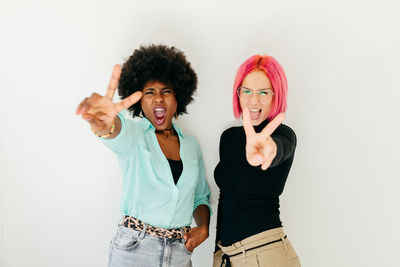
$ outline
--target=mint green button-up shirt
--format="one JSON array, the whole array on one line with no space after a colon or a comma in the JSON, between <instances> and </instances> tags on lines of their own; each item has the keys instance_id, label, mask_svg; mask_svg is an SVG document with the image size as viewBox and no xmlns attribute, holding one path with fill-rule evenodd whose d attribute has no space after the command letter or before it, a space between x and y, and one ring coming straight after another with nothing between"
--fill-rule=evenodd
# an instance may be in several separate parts
<instances>
[{"instance_id":1,"label":"mint green button-up shirt","mask_svg":"<svg viewBox=\"0 0 400 267\"><path fill-rule=\"evenodd\" d=\"M149 120L143 118L139 121L128 119L120 112L119 116L122 126L120 133L114 139L106 139L100 138L107 147L117 154L123 177L123 190L120 205L120 209L123 214L132 216L144 222L157 227L166 228L177 228L191 224L193 211L200 205L207 205L211 211L209 200L210 192L205 177L204 165L200 148L196 140L189 136L183 135L180 129L173 123L174 128L178 134L180 143L180 155L183 165L183 170L177 184L175 185L169 163L161 149L155 134L155 129Z\"/></svg>"}]
</instances>

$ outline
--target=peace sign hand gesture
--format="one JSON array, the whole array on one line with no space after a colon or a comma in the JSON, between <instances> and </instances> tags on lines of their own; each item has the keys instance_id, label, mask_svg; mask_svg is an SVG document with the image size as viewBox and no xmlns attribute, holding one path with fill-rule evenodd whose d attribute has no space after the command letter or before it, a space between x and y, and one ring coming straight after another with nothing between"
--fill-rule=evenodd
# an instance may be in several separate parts
<instances>
[{"instance_id":1,"label":"peace sign hand gesture","mask_svg":"<svg viewBox=\"0 0 400 267\"><path fill-rule=\"evenodd\" d=\"M121 68L120 65L115 65L113 71L105 96L94 93L89 97L84 99L77 108L76 113L77 115L81 115L84 120L88 121L93 132L100 135L107 134L114 123L116 124L116 119L120 111L128 108L140 100L142 96L142 92L138 91L118 103L114 103L112 99L115 93L119 80L121 72ZM120 123L115 130L114 132L115 137L120 132Z\"/></svg>"},{"instance_id":2,"label":"peace sign hand gesture","mask_svg":"<svg viewBox=\"0 0 400 267\"><path fill-rule=\"evenodd\" d=\"M250 112L248 109L243 109L243 126L245 131L246 137L246 157L249 164L253 166L257 166L261 165L262 170L266 170L270 165L275 157L277 153L277 148L276 144L270 136L283 121L285 117L284 113L279 114L271 121L267 125L260 133L256 133L254 129L251 121Z\"/></svg>"}]
</instances>

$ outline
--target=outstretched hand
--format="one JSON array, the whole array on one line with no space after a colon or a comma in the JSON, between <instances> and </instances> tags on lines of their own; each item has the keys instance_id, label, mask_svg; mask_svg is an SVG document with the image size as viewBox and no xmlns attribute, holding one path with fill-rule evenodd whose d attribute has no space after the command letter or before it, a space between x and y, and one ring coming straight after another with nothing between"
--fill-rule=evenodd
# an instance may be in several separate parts
<instances>
[{"instance_id":1,"label":"outstretched hand","mask_svg":"<svg viewBox=\"0 0 400 267\"><path fill-rule=\"evenodd\" d=\"M253 166L257 166L261 165L261 170L266 170L270 165L275 157L277 153L277 148L276 144L271 137L271 135L282 122L285 118L285 114L283 113L278 114L274 119L269 122L266 126L260 133L256 133L253 126L251 121L250 112L248 109L243 109L243 126L245 131L246 137L246 158L249 164Z\"/></svg>"},{"instance_id":2,"label":"outstretched hand","mask_svg":"<svg viewBox=\"0 0 400 267\"><path fill-rule=\"evenodd\" d=\"M112 74L105 96L101 96L100 94L94 93L89 97L85 98L78 106L76 112L77 115L81 115L84 120L88 121L93 131L101 135L108 133L116 118L119 112L128 108L140 100L142 96L142 92L139 91L134 93L128 97L117 103L113 103L113 97L119 82L121 71L120 65L115 65Z\"/></svg>"}]
</instances>

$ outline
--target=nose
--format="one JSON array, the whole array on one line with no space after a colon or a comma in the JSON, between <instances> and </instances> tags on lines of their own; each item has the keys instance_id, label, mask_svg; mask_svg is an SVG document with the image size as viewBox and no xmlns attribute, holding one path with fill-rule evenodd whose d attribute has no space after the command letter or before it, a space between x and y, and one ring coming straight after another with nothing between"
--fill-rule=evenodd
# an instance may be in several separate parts
<instances>
[{"instance_id":1,"label":"nose","mask_svg":"<svg viewBox=\"0 0 400 267\"><path fill-rule=\"evenodd\" d=\"M159 93L155 93L153 99L154 102L160 103L164 101L164 100L163 96Z\"/></svg>"},{"instance_id":2,"label":"nose","mask_svg":"<svg viewBox=\"0 0 400 267\"><path fill-rule=\"evenodd\" d=\"M258 99L259 101L257 94L253 92L249 100L249 103L254 104L258 103Z\"/></svg>"}]
</instances>

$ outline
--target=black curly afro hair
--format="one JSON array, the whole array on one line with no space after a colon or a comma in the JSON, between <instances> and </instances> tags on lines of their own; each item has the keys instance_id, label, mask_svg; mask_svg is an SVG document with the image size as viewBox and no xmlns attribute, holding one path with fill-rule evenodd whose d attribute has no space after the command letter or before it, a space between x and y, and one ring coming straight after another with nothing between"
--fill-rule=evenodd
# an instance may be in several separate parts
<instances>
[{"instance_id":1,"label":"black curly afro hair","mask_svg":"<svg viewBox=\"0 0 400 267\"><path fill-rule=\"evenodd\" d=\"M172 88L175 92L177 103L177 116L187 112L185 107L193 100L192 96L197 87L197 76L190 64L187 60L183 52L174 47L170 47L163 45L154 45L142 46L134 51L127 61L123 65L119 83L119 87L118 91L122 100L135 92L143 90L145 84L149 81L157 81L163 83L167 86ZM139 101L128 109L134 117L139 115L142 109Z\"/></svg>"}]
</instances>

